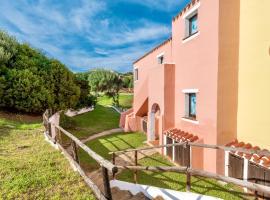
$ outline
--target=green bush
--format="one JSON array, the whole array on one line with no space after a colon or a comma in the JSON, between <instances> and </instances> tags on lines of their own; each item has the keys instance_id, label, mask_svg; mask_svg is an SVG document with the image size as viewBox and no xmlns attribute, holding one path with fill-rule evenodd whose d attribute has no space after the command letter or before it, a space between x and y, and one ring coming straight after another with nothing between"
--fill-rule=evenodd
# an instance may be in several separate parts
<instances>
[{"instance_id":1,"label":"green bush","mask_svg":"<svg viewBox=\"0 0 270 200\"><path fill-rule=\"evenodd\" d=\"M70 108L77 108L85 105L89 106L95 104L95 99L89 94L90 90L84 86L89 84L78 82L74 74L66 68L67 67L57 60L46 57L41 51L34 49L27 44L21 44L14 38L9 36L6 32L0 31L0 109L30 113L41 113L48 108L50 108L54 111L64 110Z\"/></svg>"},{"instance_id":2,"label":"green bush","mask_svg":"<svg viewBox=\"0 0 270 200\"><path fill-rule=\"evenodd\" d=\"M97 101L97 97L93 95L90 94L90 88L89 83L87 79L82 77L81 74L76 74L76 82L78 86L79 86L81 90L80 95L78 102L76 106L76 110L77 109L85 107L95 106Z\"/></svg>"},{"instance_id":3,"label":"green bush","mask_svg":"<svg viewBox=\"0 0 270 200\"><path fill-rule=\"evenodd\" d=\"M61 112L60 117L60 126L65 129L74 129L76 126L76 121L71 117L66 116L63 112Z\"/></svg>"}]
</instances>

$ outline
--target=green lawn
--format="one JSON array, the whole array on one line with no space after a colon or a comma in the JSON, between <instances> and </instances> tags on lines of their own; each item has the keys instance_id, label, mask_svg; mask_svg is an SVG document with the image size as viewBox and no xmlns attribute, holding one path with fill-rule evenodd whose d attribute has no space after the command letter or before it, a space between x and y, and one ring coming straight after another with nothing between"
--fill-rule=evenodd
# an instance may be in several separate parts
<instances>
[{"instance_id":1,"label":"green lawn","mask_svg":"<svg viewBox=\"0 0 270 200\"><path fill-rule=\"evenodd\" d=\"M93 111L73 117L72 119L73 119L75 123L75 127L71 129L67 130L69 131L77 137L81 139L88 137L96 133L102 132L103 131L112 129L120 127L119 126L119 122L120 114L111 108L106 107L99 105L97 105Z\"/></svg>"},{"instance_id":2,"label":"green lawn","mask_svg":"<svg viewBox=\"0 0 270 200\"><path fill-rule=\"evenodd\" d=\"M120 93L119 98L119 103L121 108L127 109L132 107L133 100L133 96L132 94ZM113 105L113 103L112 98L110 98L104 95L105 96L102 96L98 98L98 102L99 104L104 106Z\"/></svg>"},{"instance_id":3,"label":"green lawn","mask_svg":"<svg viewBox=\"0 0 270 200\"><path fill-rule=\"evenodd\" d=\"M146 139L146 135L144 133L136 132L134 133L117 133L107 136L102 137L88 142L87 141L86 145L103 157L109 160L111 160L111 155L109 155L109 152L122 150L136 148L140 147L144 145L143 143ZM98 168L98 166L96 162L87 155L84 151L80 150L79 153L80 160L80 164L85 168L89 170Z\"/></svg>"},{"instance_id":4,"label":"green lawn","mask_svg":"<svg viewBox=\"0 0 270 200\"><path fill-rule=\"evenodd\" d=\"M33 129L38 128L42 126L42 118L39 116L30 116L26 115L12 114L4 112L0 112L0 127L4 128L17 129L23 130L28 129Z\"/></svg>"},{"instance_id":5,"label":"green lawn","mask_svg":"<svg viewBox=\"0 0 270 200\"><path fill-rule=\"evenodd\" d=\"M218 197L224 199L244 199L248 197L243 194L240 189L235 187L230 184L223 186L215 180L198 177L192 177L192 181L191 188L192 192L198 193L206 195ZM153 172L140 171L138 174L138 182L141 184L149 185L158 187L171 189L181 191L185 191L186 183L186 175L178 173L172 172L159 173ZM143 166L172 166L171 162L159 154L157 153L150 157L144 158L139 160L139 164ZM130 182L134 182L133 173L128 170L125 170L117 176L117 179L124 181Z\"/></svg>"},{"instance_id":6,"label":"green lawn","mask_svg":"<svg viewBox=\"0 0 270 200\"><path fill-rule=\"evenodd\" d=\"M118 133L111 135L96 139L88 142L86 145L103 157L111 161L111 155L109 155L109 152L141 147L145 145L143 143L146 139L145 134L141 133ZM243 194L240 189L230 184L223 186L215 180L197 177L192 177L192 192L218 197L224 199L238 199L249 198ZM150 172L140 171L138 176L138 180L140 184L144 184L149 185L181 191L185 191L186 183L186 176L183 174L171 172L161 173L156 173ZM139 164L145 166L174 166L169 160L157 153L150 157L142 158L144 159L139 160ZM79 153L80 160L80 164L86 169L90 171L98 168L99 166L96 162L87 155L84 151L80 150ZM133 173L128 170L126 170L117 175L117 179L130 182L134 181L133 177Z\"/></svg>"},{"instance_id":7,"label":"green lawn","mask_svg":"<svg viewBox=\"0 0 270 200\"><path fill-rule=\"evenodd\" d=\"M68 161L64 158L62 154L51 147L44 139L42 125L34 121L33 123L29 122L16 121L1 118L0 131L0 199L86 199L93 200L95 198L80 176L75 172L71 168Z\"/></svg>"}]
</instances>

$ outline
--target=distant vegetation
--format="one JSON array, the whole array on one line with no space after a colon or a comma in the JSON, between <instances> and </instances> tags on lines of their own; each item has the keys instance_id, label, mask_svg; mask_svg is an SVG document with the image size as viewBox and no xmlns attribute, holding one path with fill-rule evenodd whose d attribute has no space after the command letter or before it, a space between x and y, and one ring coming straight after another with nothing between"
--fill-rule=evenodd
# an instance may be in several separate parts
<instances>
[{"instance_id":1,"label":"distant vegetation","mask_svg":"<svg viewBox=\"0 0 270 200\"><path fill-rule=\"evenodd\" d=\"M57 60L49 58L40 51L33 48L27 44L21 44L13 37L2 31L0 31L0 108L11 111L16 111L30 113L41 113L47 108L51 108L54 110L60 110L68 108L75 108L94 103L94 98L89 93L89 88L88 83L76 77L72 72L68 70L66 66Z\"/></svg>"},{"instance_id":2,"label":"distant vegetation","mask_svg":"<svg viewBox=\"0 0 270 200\"><path fill-rule=\"evenodd\" d=\"M122 87L122 80L118 73L111 71L103 69L96 69L91 72L88 77L89 84L91 88L92 91L97 93L100 92L104 93L104 94L113 99L113 103L117 106L119 106L119 92Z\"/></svg>"},{"instance_id":3,"label":"distant vegetation","mask_svg":"<svg viewBox=\"0 0 270 200\"><path fill-rule=\"evenodd\" d=\"M96 95L101 93L113 99L113 104L119 107L119 91L123 89L128 92L132 91L133 85L133 76L131 72L127 73L120 73L102 69L97 69L84 73L80 73L74 74L63 64L59 61L55 59L49 58L42 52L33 48L29 45L24 43L20 43L13 37L9 36L6 32L0 31L0 109L14 112L31 113L42 113L45 109L50 108L54 111L63 110L70 108L76 109L87 106L95 105L96 101Z\"/></svg>"},{"instance_id":4,"label":"distant vegetation","mask_svg":"<svg viewBox=\"0 0 270 200\"><path fill-rule=\"evenodd\" d=\"M101 94L103 94L109 98L112 99L113 105L119 107L119 95L120 91L125 89L127 91L131 92L133 87L133 76L132 72L124 73L119 73L114 71L108 70L102 68L98 68L84 73L79 73L75 75L81 79L81 80L88 81L89 85L89 87L93 93L97 96Z\"/></svg>"}]
</instances>

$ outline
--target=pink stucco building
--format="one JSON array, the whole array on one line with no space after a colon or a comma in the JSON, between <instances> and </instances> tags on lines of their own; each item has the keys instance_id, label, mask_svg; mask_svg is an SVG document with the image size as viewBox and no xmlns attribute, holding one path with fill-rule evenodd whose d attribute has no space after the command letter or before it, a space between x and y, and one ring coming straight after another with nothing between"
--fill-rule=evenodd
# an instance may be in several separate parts
<instances>
[{"instance_id":1,"label":"pink stucco building","mask_svg":"<svg viewBox=\"0 0 270 200\"><path fill-rule=\"evenodd\" d=\"M167 40L134 62L134 99L133 108L122 115L121 122L126 131L134 131L141 130L146 132L149 144L163 144L186 140L208 144L226 144L237 138L237 126L238 64L239 46L240 0L192 0L172 21L172 37ZM217 173L224 174L224 152L210 149L197 149L193 147L190 152L192 167ZM175 161L179 155L172 154L171 150L165 150L161 151ZM167 135L174 140L168 139Z\"/></svg>"}]
</instances>

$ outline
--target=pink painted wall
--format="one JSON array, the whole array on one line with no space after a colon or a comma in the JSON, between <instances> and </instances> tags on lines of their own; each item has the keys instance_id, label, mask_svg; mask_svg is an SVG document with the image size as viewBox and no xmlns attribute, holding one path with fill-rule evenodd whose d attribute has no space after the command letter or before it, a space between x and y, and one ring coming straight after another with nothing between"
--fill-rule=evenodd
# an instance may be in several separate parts
<instances>
[{"instance_id":1,"label":"pink painted wall","mask_svg":"<svg viewBox=\"0 0 270 200\"><path fill-rule=\"evenodd\" d=\"M126 111L121 113L120 117L119 126L119 127L124 128L125 126L126 119L127 115L131 114L132 112L133 114L133 109L130 109Z\"/></svg>"},{"instance_id":2,"label":"pink painted wall","mask_svg":"<svg viewBox=\"0 0 270 200\"><path fill-rule=\"evenodd\" d=\"M160 66L157 61L157 55L158 55L164 52L164 62L166 63L170 63L172 59L171 54L171 50L172 46L171 45L171 41L169 41L164 45L163 45L145 57L134 64L134 68L138 68L139 78L139 80L134 82L134 102L133 107L135 115L149 96L149 75L151 74L156 75L152 72L156 70L158 71L159 66ZM159 92L161 90L157 88ZM147 104L149 105L153 102L149 103Z\"/></svg>"},{"instance_id":3,"label":"pink painted wall","mask_svg":"<svg viewBox=\"0 0 270 200\"><path fill-rule=\"evenodd\" d=\"M200 138L200 142L208 144L224 144L235 136L236 126L237 90L237 66L238 60L237 47L238 23L229 23L239 16L239 5L238 1L230 0L220 0L216 1L210 0L196 1L196 3L184 9L172 22L172 39L155 49L139 60L135 62L134 67L139 69L139 80L135 81L134 96L134 114L136 115L139 111L144 110L144 115L148 115L148 123L150 120L150 114L153 103L157 103L160 107L159 131L159 135L165 130L171 128L178 128L196 135ZM194 149L192 161L195 166L211 172L223 173L224 163L223 154L215 150L205 149L202 150ZM198 89L197 98L197 122L194 123L183 120L185 113L185 94L181 91L185 89ZM183 41L185 34L185 23L184 14L195 6L198 6L198 27L199 33L192 39ZM157 55L164 52L165 64L161 65L157 63ZM160 144L163 137L160 136Z\"/></svg>"},{"instance_id":4,"label":"pink painted wall","mask_svg":"<svg viewBox=\"0 0 270 200\"><path fill-rule=\"evenodd\" d=\"M186 43L183 43L183 39L185 34L185 22L181 15L174 21L172 27L173 45L173 59L176 65L175 72L175 121L176 127L194 134L198 135L199 138L203 138L203 143L216 144L217 140L217 92L218 58L218 31L219 1L208 0L200 1L200 6L198 9L198 23L199 35ZM185 113L185 96L182 90L184 89L198 89L199 91L197 95L197 119L200 124L195 124L181 120ZM216 172L216 165L215 161L216 155L216 150L209 150L205 149L203 157L205 161L203 165L204 169L212 172ZM210 163L208 158L212 158Z\"/></svg>"}]
</instances>

